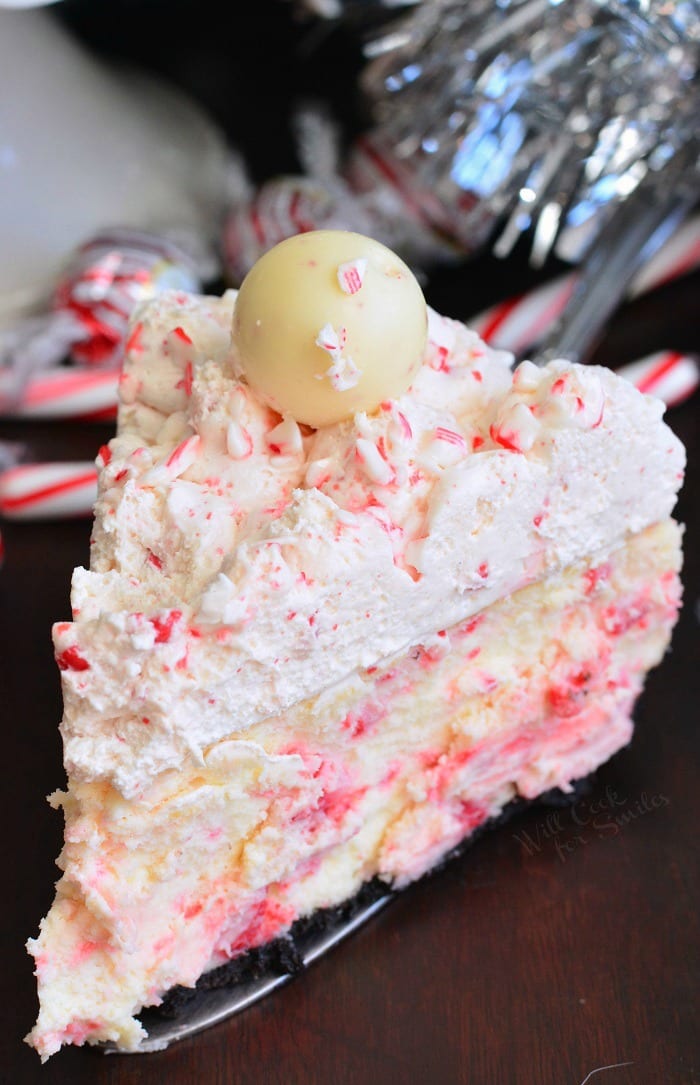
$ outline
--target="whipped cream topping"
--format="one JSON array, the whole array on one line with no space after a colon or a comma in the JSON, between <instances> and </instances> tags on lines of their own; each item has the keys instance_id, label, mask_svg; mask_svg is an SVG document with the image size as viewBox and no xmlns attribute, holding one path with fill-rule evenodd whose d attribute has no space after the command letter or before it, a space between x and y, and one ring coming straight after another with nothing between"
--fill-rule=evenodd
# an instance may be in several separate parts
<instances>
[{"instance_id":1,"label":"whipped cream topping","mask_svg":"<svg viewBox=\"0 0 700 1085\"><path fill-rule=\"evenodd\" d=\"M64 686L66 767L80 780L109 779L125 796L143 795L158 774L188 761L205 762L215 742L232 735L242 739L250 725L353 673L420 643L514 590L589 554L609 552L631 534L670 515L685 464L682 446L662 421L663 406L605 369L554 362L543 370L525 362L512 374L510 355L490 349L465 327L431 312L424 363L406 394L382 403L377 411L311 431L263 404L239 376L229 336L236 294L219 299L165 293L140 309L134 320L125 362L118 433L100 457L100 485L90 571L76 569L73 584L74 621L58 623L53 634Z\"/></svg>"}]
</instances>

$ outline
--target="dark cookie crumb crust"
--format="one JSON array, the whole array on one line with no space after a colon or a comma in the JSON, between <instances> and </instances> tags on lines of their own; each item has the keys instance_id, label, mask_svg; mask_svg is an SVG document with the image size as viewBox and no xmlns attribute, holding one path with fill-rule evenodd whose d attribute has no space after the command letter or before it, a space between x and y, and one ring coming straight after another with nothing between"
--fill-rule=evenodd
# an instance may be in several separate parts
<instances>
[{"instance_id":1,"label":"dark cookie crumb crust","mask_svg":"<svg viewBox=\"0 0 700 1085\"><path fill-rule=\"evenodd\" d=\"M201 992L246 983L264 976L277 975L295 976L303 972L305 967L298 943L310 936L321 933L329 927L337 927L351 920L358 912L391 891L385 882L375 878L363 885L355 896L338 905L318 910L309 916L296 920L287 934L264 945L248 951L203 975L194 988L176 986L166 993L162 1003L157 1009L144 1011L140 1018L147 1027L147 1020L168 1018L175 1019L191 1010ZM560 807L572 805L591 791L593 777L589 776L574 782L569 793L554 788L531 800L517 799L508 804L498 816L489 820L472 832L423 877L429 878L453 860L464 854L484 833L509 821L525 809L535 806L549 806Z\"/></svg>"}]
</instances>

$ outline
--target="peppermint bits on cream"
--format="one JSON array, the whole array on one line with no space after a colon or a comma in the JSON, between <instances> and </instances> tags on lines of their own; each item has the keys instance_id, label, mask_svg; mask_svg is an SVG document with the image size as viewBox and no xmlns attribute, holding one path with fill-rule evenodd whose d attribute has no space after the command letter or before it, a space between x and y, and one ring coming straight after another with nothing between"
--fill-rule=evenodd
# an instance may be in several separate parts
<instances>
[{"instance_id":1,"label":"peppermint bits on cream","mask_svg":"<svg viewBox=\"0 0 700 1085\"><path fill-rule=\"evenodd\" d=\"M367 266L367 260L361 258L344 263L339 265L337 273L339 284L344 293L352 295L356 294L362 287Z\"/></svg>"},{"instance_id":2,"label":"peppermint bits on cream","mask_svg":"<svg viewBox=\"0 0 700 1085\"><path fill-rule=\"evenodd\" d=\"M312 231L286 239L262 256L243 281L234 309L233 342L237 370L261 399L283 415L315 428L347 419L361 411L372 413L385 401L399 397L408 389L422 364L427 338L427 308L420 287L409 268L390 250L373 239L343 231Z\"/></svg>"},{"instance_id":3,"label":"peppermint bits on cream","mask_svg":"<svg viewBox=\"0 0 700 1085\"><path fill-rule=\"evenodd\" d=\"M336 331L329 323L319 333L316 339L316 345L327 352L332 360L331 364L325 374L336 391L345 391L357 384L361 376L361 372L350 357L344 356L343 352L348 333L344 327ZM321 375L317 375L317 379L322 379Z\"/></svg>"}]
</instances>

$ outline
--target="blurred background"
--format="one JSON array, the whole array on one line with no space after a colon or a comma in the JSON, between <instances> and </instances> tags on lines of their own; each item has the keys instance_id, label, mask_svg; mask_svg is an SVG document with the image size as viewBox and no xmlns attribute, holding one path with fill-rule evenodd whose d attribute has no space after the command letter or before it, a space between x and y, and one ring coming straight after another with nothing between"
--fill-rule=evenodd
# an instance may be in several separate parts
<instances>
[{"instance_id":1,"label":"blurred background","mask_svg":"<svg viewBox=\"0 0 700 1085\"><path fill-rule=\"evenodd\" d=\"M209 0L71 0L64 0L52 9L60 23L100 57L156 74L193 97L221 127L232 146L243 151L252 178L260 182L277 173L298 172L301 168L292 128L294 110L306 96L327 102L347 141L367 123L356 79L363 66L362 43L367 24L359 16L347 21L316 19L293 0L269 0L225 5Z\"/></svg>"},{"instance_id":2,"label":"blurred background","mask_svg":"<svg viewBox=\"0 0 700 1085\"><path fill-rule=\"evenodd\" d=\"M217 289L238 283L257 255L292 231L339 225L375 235L398 250L415 267L432 302L461 318L578 265L621 204L654 182L654 201L683 185L684 212L697 196L698 116L697 66L700 19L698 0L652 0L642 8L635 0L508 1L500 4L427 0L402 4L379 0L266 0L224 7L209 0L72 0L26 9L22 0L0 6L0 133L4 134L0 157L0 326L12 331L0 361L19 370L18 390L30 371L53 363L71 347L71 330L52 326L53 352L37 342L35 327L16 329L19 318L66 306L55 294L63 274L69 286L96 261L74 265L75 248L112 228L143 228L182 246L191 281Z\"/></svg>"}]
</instances>

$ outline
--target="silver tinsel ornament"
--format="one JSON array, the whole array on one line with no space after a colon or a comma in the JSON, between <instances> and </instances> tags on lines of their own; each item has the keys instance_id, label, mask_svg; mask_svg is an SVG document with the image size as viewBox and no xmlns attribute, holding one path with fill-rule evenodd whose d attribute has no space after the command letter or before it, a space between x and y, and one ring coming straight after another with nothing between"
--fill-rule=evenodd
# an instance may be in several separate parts
<instances>
[{"instance_id":1,"label":"silver tinsel ornament","mask_svg":"<svg viewBox=\"0 0 700 1085\"><path fill-rule=\"evenodd\" d=\"M450 236L465 253L475 252L491 239L497 254L506 255L523 232L532 238L532 264L541 264L552 253L577 262L619 205L656 174L660 187L697 185L698 142L700 138L700 0L454 0L423 0L366 45L368 64L361 81L373 118L373 128L350 155L349 176L368 177L367 156L409 188L437 233Z\"/></svg>"},{"instance_id":2,"label":"silver tinsel ornament","mask_svg":"<svg viewBox=\"0 0 700 1085\"><path fill-rule=\"evenodd\" d=\"M552 255L578 264L601 237L627 237L633 247L644 242L646 225L637 226L637 206L650 233L655 227L653 204L662 205L665 222L686 212L697 198L700 137L700 0L419 0L401 5L392 0L299 0L309 16L365 26L365 63L358 86L369 121L344 153L332 122L321 109L299 111L298 151L305 175L274 179L232 208L223 239L229 279L238 283L260 254L285 237L311 228L340 227L368 232L401 253L417 270L471 256L489 247L505 257L523 234L528 237L531 264L539 267Z\"/></svg>"}]
</instances>

